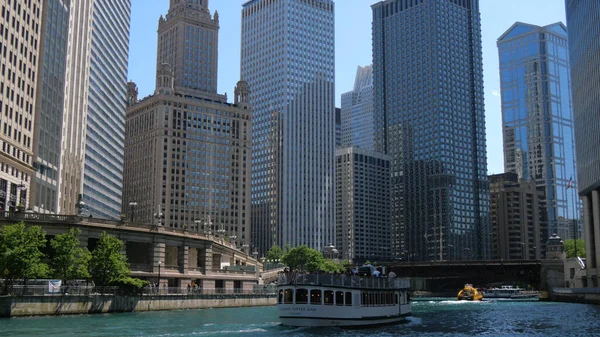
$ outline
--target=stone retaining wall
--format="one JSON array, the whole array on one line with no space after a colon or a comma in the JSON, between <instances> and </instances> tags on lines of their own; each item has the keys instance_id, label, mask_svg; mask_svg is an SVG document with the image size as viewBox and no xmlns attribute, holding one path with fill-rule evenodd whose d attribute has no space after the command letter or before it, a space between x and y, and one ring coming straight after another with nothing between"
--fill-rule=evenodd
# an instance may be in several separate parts
<instances>
[{"instance_id":1,"label":"stone retaining wall","mask_svg":"<svg viewBox=\"0 0 600 337\"><path fill-rule=\"evenodd\" d=\"M268 306L275 305L277 300L276 295L234 294L221 295L216 294L212 295L186 296L169 295L143 296L104 296L100 295L82 296L54 296L0 297L0 317L85 314L170 310L200 309L209 308Z\"/></svg>"}]
</instances>

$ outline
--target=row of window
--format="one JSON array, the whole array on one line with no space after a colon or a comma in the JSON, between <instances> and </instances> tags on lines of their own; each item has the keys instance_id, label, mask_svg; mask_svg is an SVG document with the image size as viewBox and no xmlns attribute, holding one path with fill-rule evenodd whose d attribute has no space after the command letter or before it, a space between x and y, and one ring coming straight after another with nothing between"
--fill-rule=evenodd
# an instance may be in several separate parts
<instances>
[{"instance_id":1,"label":"row of window","mask_svg":"<svg viewBox=\"0 0 600 337\"><path fill-rule=\"evenodd\" d=\"M339 291L315 289L310 290L300 288L295 291L292 289L279 290L279 294L278 303L283 304L302 304L321 305L352 306L353 302L352 292L348 291ZM360 302L360 306L392 306L400 303L399 294L391 291L375 291L371 292L365 291L361 293Z\"/></svg>"}]
</instances>

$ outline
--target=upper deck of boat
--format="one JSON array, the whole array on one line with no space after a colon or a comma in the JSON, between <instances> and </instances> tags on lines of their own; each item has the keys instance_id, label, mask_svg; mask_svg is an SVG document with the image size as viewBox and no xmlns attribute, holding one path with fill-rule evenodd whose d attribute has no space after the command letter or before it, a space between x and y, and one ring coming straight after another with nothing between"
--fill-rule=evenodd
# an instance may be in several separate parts
<instances>
[{"instance_id":1,"label":"upper deck of boat","mask_svg":"<svg viewBox=\"0 0 600 337\"><path fill-rule=\"evenodd\" d=\"M410 289L410 280L402 278L383 278L365 277L342 274L323 273L307 274L295 272L286 272L279 274L278 282L278 286L287 285L314 286L321 286L347 288L368 289L379 289L383 290L398 289Z\"/></svg>"}]
</instances>

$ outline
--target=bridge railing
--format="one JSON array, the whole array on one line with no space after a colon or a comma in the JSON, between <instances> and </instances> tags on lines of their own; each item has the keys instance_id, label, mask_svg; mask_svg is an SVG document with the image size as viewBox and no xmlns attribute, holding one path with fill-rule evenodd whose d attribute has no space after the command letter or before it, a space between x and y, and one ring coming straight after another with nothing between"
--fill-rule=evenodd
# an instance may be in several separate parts
<instances>
[{"instance_id":1,"label":"bridge railing","mask_svg":"<svg viewBox=\"0 0 600 337\"><path fill-rule=\"evenodd\" d=\"M81 217L74 215L63 215L49 214L30 212L27 211L23 212L17 212L5 211L0 213L0 218L7 220L22 221L43 222L47 222L54 223L52 222L69 223L79 223L82 219Z\"/></svg>"}]
</instances>

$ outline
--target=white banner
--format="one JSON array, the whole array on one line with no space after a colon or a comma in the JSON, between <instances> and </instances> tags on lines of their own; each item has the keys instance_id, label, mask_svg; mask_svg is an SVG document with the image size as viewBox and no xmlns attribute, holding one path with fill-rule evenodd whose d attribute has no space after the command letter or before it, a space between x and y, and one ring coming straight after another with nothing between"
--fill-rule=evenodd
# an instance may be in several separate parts
<instances>
[{"instance_id":1,"label":"white banner","mask_svg":"<svg viewBox=\"0 0 600 337\"><path fill-rule=\"evenodd\" d=\"M61 280L49 280L48 283L48 293L60 293L60 290L62 282Z\"/></svg>"}]
</instances>

